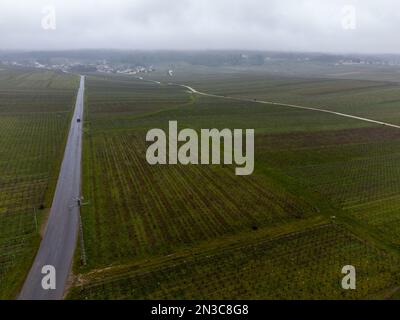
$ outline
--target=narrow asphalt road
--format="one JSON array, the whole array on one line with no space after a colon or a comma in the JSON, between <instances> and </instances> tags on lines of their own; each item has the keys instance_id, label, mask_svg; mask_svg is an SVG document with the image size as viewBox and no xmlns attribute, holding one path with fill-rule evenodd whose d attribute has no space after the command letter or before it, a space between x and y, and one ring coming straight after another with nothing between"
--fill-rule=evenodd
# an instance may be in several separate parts
<instances>
[{"instance_id":1,"label":"narrow asphalt road","mask_svg":"<svg viewBox=\"0 0 400 320\"><path fill-rule=\"evenodd\" d=\"M19 296L19 300L55 300L63 298L65 288L71 268L78 235L79 223L79 209L77 199L80 195L81 173L82 131L82 121L78 123L77 119L83 119L83 106L85 78L81 75L78 94L69 134L53 201L43 239L33 264L24 284ZM56 273L56 289L42 289L42 280L45 274L42 274L42 268L47 265L54 266Z\"/></svg>"}]
</instances>

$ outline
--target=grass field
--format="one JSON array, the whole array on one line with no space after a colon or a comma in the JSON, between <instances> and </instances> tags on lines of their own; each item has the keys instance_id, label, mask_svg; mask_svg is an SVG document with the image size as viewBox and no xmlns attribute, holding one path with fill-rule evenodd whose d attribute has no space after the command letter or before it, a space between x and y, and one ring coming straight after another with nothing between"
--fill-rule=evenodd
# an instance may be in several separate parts
<instances>
[{"instance_id":1,"label":"grass field","mask_svg":"<svg viewBox=\"0 0 400 320\"><path fill-rule=\"evenodd\" d=\"M31 72L19 70L9 70L5 69L0 72L0 299L15 297L29 268L39 243L41 226L51 202L59 166L61 161L72 108L74 104L76 88L78 83L76 77L63 75L51 72Z\"/></svg>"},{"instance_id":2,"label":"grass field","mask_svg":"<svg viewBox=\"0 0 400 320\"><path fill-rule=\"evenodd\" d=\"M324 225L297 233L279 237L272 240L259 240L247 245L242 244L237 247L185 257L184 260L173 259L123 267L110 273L106 270L99 274L89 274L80 279L82 287L77 286L71 293L71 298L100 299L257 299L344 299L367 298L384 298L387 293L387 288L393 286L394 281L399 281L399 276L395 275L398 269L399 260L385 254L353 236L337 225ZM345 291L341 289L337 271L349 262L356 266L360 280L357 291Z\"/></svg>"},{"instance_id":3,"label":"grass field","mask_svg":"<svg viewBox=\"0 0 400 320\"><path fill-rule=\"evenodd\" d=\"M396 246L400 245L399 186L398 182L400 173L397 163L399 156L399 146L400 131L380 127L372 128L349 129L320 133L316 136L310 133L300 134L288 134L271 137L265 136L259 137L258 145L262 146L260 158L268 165L275 168L301 182L301 184L311 191L317 192L346 211L346 215L350 216L370 229L370 233L381 237L385 237L388 243Z\"/></svg>"},{"instance_id":4,"label":"grass field","mask_svg":"<svg viewBox=\"0 0 400 320\"><path fill-rule=\"evenodd\" d=\"M396 161L399 131L352 119L284 107L190 95L181 87L164 85L160 86L125 77L90 77L87 82L87 101L84 146L83 191L90 204L82 208L82 216L87 266L80 265L78 251L75 266L76 280L69 298L127 298L141 299L150 298L256 298L290 298L334 299L389 298L399 284L399 269L398 230L400 217L397 204L398 194ZM169 120L177 120L180 128L254 128L256 132L256 168L254 176L236 177L231 166L149 166L145 159L145 132L151 128L167 128ZM343 107L337 101L349 99L356 92L367 94L373 91L377 99L358 113L362 115L369 110L374 113L373 103L380 104L391 91L393 101L396 95L394 83L335 80L322 89L323 81L312 84L311 80L267 78L238 82L233 75L222 81L219 76L206 79L203 75L189 83L196 88L217 93L260 98L275 94L274 100L287 89L280 91L275 88L297 86L297 96L289 90L283 102L310 103L323 100L334 108ZM347 264L354 264L358 271L358 290L351 292L340 290L341 268ZM385 108L384 117L390 117L394 107ZM355 96L354 109L357 104L362 105ZM215 83L223 83L222 88L216 88ZM260 86L252 88L255 81Z\"/></svg>"},{"instance_id":5,"label":"grass field","mask_svg":"<svg viewBox=\"0 0 400 320\"><path fill-rule=\"evenodd\" d=\"M181 79L195 88L216 94L252 98L269 101L300 105L310 107L314 107L336 111L396 124L400 124L400 118L397 111L400 105L400 82L353 80L349 79L313 78L285 77L243 74L245 75L231 75L225 81L219 77L205 81L202 77L197 80ZM315 117L313 113L311 118Z\"/></svg>"}]
</instances>

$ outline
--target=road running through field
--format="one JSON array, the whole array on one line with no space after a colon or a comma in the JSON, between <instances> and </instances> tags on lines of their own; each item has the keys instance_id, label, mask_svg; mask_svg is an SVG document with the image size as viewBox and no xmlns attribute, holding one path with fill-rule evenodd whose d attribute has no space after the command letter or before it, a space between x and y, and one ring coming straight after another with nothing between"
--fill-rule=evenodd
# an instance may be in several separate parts
<instances>
[{"instance_id":1,"label":"road running through field","mask_svg":"<svg viewBox=\"0 0 400 320\"><path fill-rule=\"evenodd\" d=\"M177 85L183 87L187 89L192 93L201 95L206 96L218 98L223 98L233 100L250 102L257 103L274 105L278 106L282 106L300 109L314 111L327 113L339 116L344 117L350 118L362 121L373 123L400 129L400 125L397 125L389 123L371 119L352 115L333 111L314 107L308 107L297 105L283 103L277 102L250 99L233 97L228 96L224 96L201 92L196 90L190 86L179 84L175 84L169 83L172 85Z\"/></svg>"},{"instance_id":2,"label":"road running through field","mask_svg":"<svg viewBox=\"0 0 400 320\"><path fill-rule=\"evenodd\" d=\"M298 105L282 103L281 102L265 101L256 99L242 98L234 97L223 95L218 95L199 91L190 86L176 83L168 82L167 85L179 86L188 89L190 93L211 97L218 98L240 101L256 103L266 104L278 106L282 106L299 109L320 112L327 113L339 116L377 124L381 125L395 128L400 129L400 125L393 124L372 119L352 115L315 107L307 107ZM137 79L161 85L164 84L159 81L144 79L141 77Z\"/></svg>"},{"instance_id":3,"label":"road running through field","mask_svg":"<svg viewBox=\"0 0 400 320\"><path fill-rule=\"evenodd\" d=\"M85 77L81 75L80 80L80 84L67 142L55 192L45 232L35 259L18 298L21 300L55 300L62 299L71 269L79 228L79 208L77 199L80 197L81 179L82 130ZM53 266L56 271L56 288L44 290L42 286L42 280L45 274L42 274L42 268L48 265Z\"/></svg>"}]
</instances>

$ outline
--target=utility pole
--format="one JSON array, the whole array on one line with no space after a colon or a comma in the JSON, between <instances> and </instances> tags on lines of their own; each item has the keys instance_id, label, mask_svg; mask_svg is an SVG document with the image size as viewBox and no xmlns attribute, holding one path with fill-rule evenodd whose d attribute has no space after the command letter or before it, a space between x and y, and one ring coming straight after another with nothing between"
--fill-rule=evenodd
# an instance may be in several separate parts
<instances>
[{"instance_id":1,"label":"utility pole","mask_svg":"<svg viewBox=\"0 0 400 320\"><path fill-rule=\"evenodd\" d=\"M80 241L81 257L81 261L84 266L85 266L87 262L85 249L83 233L83 228L82 224L81 215L79 211L79 221L80 237Z\"/></svg>"},{"instance_id":2,"label":"utility pole","mask_svg":"<svg viewBox=\"0 0 400 320\"><path fill-rule=\"evenodd\" d=\"M78 213L79 221L79 225L80 241L81 257L81 261L84 266L87 264L87 260L84 242L83 226L81 216L80 207L83 206L87 205L90 203L88 202L84 203L81 201L85 199L84 198L83 196L77 198Z\"/></svg>"},{"instance_id":3,"label":"utility pole","mask_svg":"<svg viewBox=\"0 0 400 320\"><path fill-rule=\"evenodd\" d=\"M34 206L33 211L34 211L34 215L35 229L37 233L38 231L38 225L37 218L36 209Z\"/></svg>"}]
</instances>

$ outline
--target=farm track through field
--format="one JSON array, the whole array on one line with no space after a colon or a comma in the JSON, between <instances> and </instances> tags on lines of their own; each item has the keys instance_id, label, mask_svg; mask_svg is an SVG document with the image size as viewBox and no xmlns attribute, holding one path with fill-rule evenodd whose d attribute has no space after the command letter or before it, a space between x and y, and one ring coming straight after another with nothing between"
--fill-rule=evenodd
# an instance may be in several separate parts
<instances>
[{"instance_id":1,"label":"farm track through field","mask_svg":"<svg viewBox=\"0 0 400 320\"><path fill-rule=\"evenodd\" d=\"M327 113L343 117L345 117L367 122L378 124L395 128L400 129L400 125L397 125L389 123L371 119L352 115L333 111L325 109L322 109L314 107L307 107L298 105L282 103L278 102L267 101L244 98L238 98L229 96L217 95L198 91L190 86L180 84L170 83L168 84L173 85L177 85L183 87L187 89L192 93L210 97L221 98L239 101L251 102L255 103L268 104L279 106L282 106L294 108L306 110Z\"/></svg>"},{"instance_id":2,"label":"farm track through field","mask_svg":"<svg viewBox=\"0 0 400 320\"><path fill-rule=\"evenodd\" d=\"M280 102L266 101L255 99L234 97L226 95L220 95L199 91L190 86L182 84L174 83L169 82L168 85L179 86L188 89L191 93L209 97L226 99L231 100L249 102L264 104L268 104L278 106L282 106L299 109L319 112L332 114L339 116L358 120L382 125L395 128L400 129L400 125L396 125L391 123L379 121L377 120L357 116L320 108L314 107L309 107L292 104L282 103ZM141 78L137 78L137 79L149 82L160 85L165 84L161 82L153 80L148 80Z\"/></svg>"}]
</instances>

